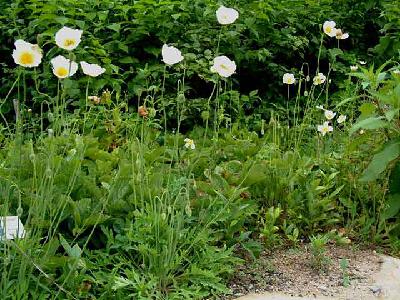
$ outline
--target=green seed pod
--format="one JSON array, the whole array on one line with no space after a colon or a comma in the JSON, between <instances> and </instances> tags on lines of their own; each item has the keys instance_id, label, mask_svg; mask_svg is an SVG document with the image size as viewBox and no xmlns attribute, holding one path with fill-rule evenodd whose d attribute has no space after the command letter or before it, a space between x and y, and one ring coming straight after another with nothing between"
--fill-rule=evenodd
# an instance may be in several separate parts
<instances>
[{"instance_id":1,"label":"green seed pod","mask_svg":"<svg viewBox=\"0 0 400 300\"><path fill-rule=\"evenodd\" d=\"M208 120L210 116L210 113L207 111L203 111L201 114L201 118L204 120Z\"/></svg>"},{"instance_id":2,"label":"green seed pod","mask_svg":"<svg viewBox=\"0 0 400 300\"><path fill-rule=\"evenodd\" d=\"M23 208L22 207L18 207L16 211L17 215L20 217L21 216L23 212Z\"/></svg>"}]
</instances>

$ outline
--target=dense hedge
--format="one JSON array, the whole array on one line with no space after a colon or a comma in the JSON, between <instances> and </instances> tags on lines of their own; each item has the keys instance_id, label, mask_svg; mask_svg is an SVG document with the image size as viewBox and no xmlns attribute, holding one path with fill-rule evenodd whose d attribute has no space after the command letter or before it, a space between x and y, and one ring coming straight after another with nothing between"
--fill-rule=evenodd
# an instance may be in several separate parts
<instances>
[{"instance_id":1,"label":"dense hedge","mask_svg":"<svg viewBox=\"0 0 400 300\"><path fill-rule=\"evenodd\" d=\"M132 106L136 104L136 96L159 95L164 67L160 62L160 51L162 43L171 43L180 48L186 57L187 96L192 99L208 97L211 91L209 66L216 50L221 26L216 22L215 11L220 4L209 0L168 0L164 1L148 0L135 1L129 0L90 0L81 2L73 0L45 1L34 0L22 1L3 1L0 5L3 14L0 19L0 29L2 33L0 44L0 54L2 60L0 95L6 95L16 75L15 65L11 57L14 39L21 38L39 44L45 52L44 64L40 67L49 70L49 59L61 51L54 44L54 33L64 25L84 29L83 42L75 53L77 59L100 63L108 69L107 74L95 82L95 90L108 88L126 96ZM315 72L321 36L320 24L329 19L335 20L339 27L350 33L350 39L341 42L340 48L344 51L336 61L332 77L341 78L349 69L349 65L361 60L385 60L394 54L400 38L394 34L399 22L396 16L398 9L391 1L376 0L364 1L334 1L330 0L312 1L279 1L233 0L222 3L237 8L241 14L237 23L222 28L219 52L234 58L238 65L233 88L243 94L258 90L263 102L257 96L247 101L247 112L256 112L264 118L267 105L282 102L282 90L281 77L284 72L291 70L298 73L304 63L308 64L311 74ZM336 39L325 40L322 47L320 69L326 72L331 52L327 50L335 47ZM39 79L50 94L56 89L56 80L50 72L39 71ZM84 91L86 83L83 78L71 83L68 90L71 98L75 98ZM34 106L44 101L44 96L29 90L31 102L26 105ZM178 77L172 75L171 70L167 84L173 92ZM9 112L13 105L9 102L2 106L3 113Z\"/></svg>"}]
</instances>

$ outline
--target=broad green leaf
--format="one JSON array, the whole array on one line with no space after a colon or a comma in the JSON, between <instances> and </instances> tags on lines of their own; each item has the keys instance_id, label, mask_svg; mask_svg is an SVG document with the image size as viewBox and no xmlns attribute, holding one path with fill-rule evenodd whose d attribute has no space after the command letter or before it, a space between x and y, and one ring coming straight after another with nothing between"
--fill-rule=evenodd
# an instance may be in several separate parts
<instances>
[{"instance_id":1,"label":"broad green leaf","mask_svg":"<svg viewBox=\"0 0 400 300\"><path fill-rule=\"evenodd\" d=\"M336 56L344 54L343 53L343 51L341 49L337 48L331 48L333 49L329 49L329 53L333 60L334 59L336 58Z\"/></svg>"},{"instance_id":2,"label":"broad green leaf","mask_svg":"<svg viewBox=\"0 0 400 300\"><path fill-rule=\"evenodd\" d=\"M394 160L400 156L400 141L390 142L385 145L383 150L375 155L367 168L364 172L362 178L361 176L360 181L366 182L376 180L382 172L384 172L390 162Z\"/></svg>"},{"instance_id":3,"label":"broad green leaf","mask_svg":"<svg viewBox=\"0 0 400 300\"><path fill-rule=\"evenodd\" d=\"M386 112L385 111L385 116L388 121L392 121L395 117L397 117L399 113L399 109L393 109L391 110L390 110Z\"/></svg>"},{"instance_id":4,"label":"broad green leaf","mask_svg":"<svg viewBox=\"0 0 400 300\"><path fill-rule=\"evenodd\" d=\"M361 118L366 118L372 115L376 112L376 106L372 103L364 103L360 106L359 110L361 113Z\"/></svg>"},{"instance_id":5,"label":"broad green leaf","mask_svg":"<svg viewBox=\"0 0 400 300\"><path fill-rule=\"evenodd\" d=\"M258 166L250 169L246 177L245 176L244 184L247 185L251 185L260 183L265 181L266 179L267 181L267 177L265 173L263 168L259 166Z\"/></svg>"},{"instance_id":6,"label":"broad green leaf","mask_svg":"<svg viewBox=\"0 0 400 300\"><path fill-rule=\"evenodd\" d=\"M379 129L387 127L390 124L381 118L383 117L371 117L357 123L354 125L352 127L349 131L349 133L350 135L360 129Z\"/></svg>"},{"instance_id":7,"label":"broad green leaf","mask_svg":"<svg viewBox=\"0 0 400 300\"><path fill-rule=\"evenodd\" d=\"M377 79L378 83L384 80L386 76L387 73L385 72L381 72L383 73L379 73L377 77Z\"/></svg>"},{"instance_id":8,"label":"broad green leaf","mask_svg":"<svg viewBox=\"0 0 400 300\"><path fill-rule=\"evenodd\" d=\"M395 217L400 211L400 194L392 194L394 195L389 195L387 203L387 206L384 212L383 213L383 218L386 220Z\"/></svg>"},{"instance_id":9,"label":"broad green leaf","mask_svg":"<svg viewBox=\"0 0 400 300\"><path fill-rule=\"evenodd\" d=\"M107 26L107 28L112 30L116 32L119 32L120 30L121 25L118 23L113 23L115 24L111 24Z\"/></svg>"}]
</instances>

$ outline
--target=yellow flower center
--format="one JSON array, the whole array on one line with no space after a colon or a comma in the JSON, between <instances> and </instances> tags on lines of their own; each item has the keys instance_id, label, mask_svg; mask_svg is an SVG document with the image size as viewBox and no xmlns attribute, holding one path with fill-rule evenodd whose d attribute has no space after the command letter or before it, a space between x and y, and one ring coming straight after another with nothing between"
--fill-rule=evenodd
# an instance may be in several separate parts
<instances>
[{"instance_id":1,"label":"yellow flower center","mask_svg":"<svg viewBox=\"0 0 400 300\"><path fill-rule=\"evenodd\" d=\"M220 67L225 70L230 71L231 71L231 67L230 69L227 65L224 64L221 64Z\"/></svg>"},{"instance_id":2,"label":"yellow flower center","mask_svg":"<svg viewBox=\"0 0 400 300\"><path fill-rule=\"evenodd\" d=\"M64 67L60 67L56 69L56 75L61 78L63 78L67 76L68 74L68 70Z\"/></svg>"},{"instance_id":3,"label":"yellow flower center","mask_svg":"<svg viewBox=\"0 0 400 300\"><path fill-rule=\"evenodd\" d=\"M327 26L325 30L326 30L327 33L331 33L332 29L330 26Z\"/></svg>"},{"instance_id":4,"label":"yellow flower center","mask_svg":"<svg viewBox=\"0 0 400 300\"><path fill-rule=\"evenodd\" d=\"M23 52L20 56L19 60L21 65L29 65L33 64L34 60L34 55L30 52Z\"/></svg>"},{"instance_id":5,"label":"yellow flower center","mask_svg":"<svg viewBox=\"0 0 400 300\"><path fill-rule=\"evenodd\" d=\"M65 39L64 42L64 46L66 47L70 47L75 45L76 41L72 39Z\"/></svg>"}]
</instances>

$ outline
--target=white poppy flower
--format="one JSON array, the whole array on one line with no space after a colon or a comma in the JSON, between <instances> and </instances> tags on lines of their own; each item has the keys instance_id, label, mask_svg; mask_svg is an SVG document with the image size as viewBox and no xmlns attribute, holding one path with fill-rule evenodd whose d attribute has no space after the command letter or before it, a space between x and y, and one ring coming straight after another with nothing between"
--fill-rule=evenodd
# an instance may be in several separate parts
<instances>
[{"instance_id":1,"label":"white poppy flower","mask_svg":"<svg viewBox=\"0 0 400 300\"><path fill-rule=\"evenodd\" d=\"M232 8L228 8L224 6L220 6L216 12L217 19L220 24L225 25L226 25L234 23L239 16L239 15L238 11Z\"/></svg>"},{"instance_id":2,"label":"white poppy flower","mask_svg":"<svg viewBox=\"0 0 400 300\"><path fill-rule=\"evenodd\" d=\"M81 37L83 32L82 30L74 29L65 26L59 30L55 35L55 39L57 46L63 49L68 50L73 50L78 46L81 41Z\"/></svg>"},{"instance_id":3,"label":"white poppy flower","mask_svg":"<svg viewBox=\"0 0 400 300\"><path fill-rule=\"evenodd\" d=\"M347 33L343 33L341 29L336 29L336 34L335 32L336 38L336 39L341 40L349 38L349 34Z\"/></svg>"},{"instance_id":4,"label":"white poppy flower","mask_svg":"<svg viewBox=\"0 0 400 300\"><path fill-rule=\"evenodd\" d=\"M107 70L96 64L90 64L84 61L81 61L80 63L82 70L84 74L92 77L96 77L104 73Z\"/></svg>"},{"instance_id":5,"label":"white poppy flower","mask_svg":"<svg viewBox=\"0 0 400 300\"><path fill-rule=\"evenodd\" d=\"M324 114L327 120L331 120L336 116L336 112L335 114L334 112L329 110L325 110Z\"/></svg>"},{"instance_id":6,"label":"white poppy flower","mask_svg":"<svg viewBox=\"0 0 400 300\"><path fill-rule=\"evenodd\" d=\"M340 124L346 121L347 117L346 115L340 115L337 120L338 123Z\"/></svg>"},{"instance_id":7,"label":"white poppy flower","mask_svg":"<svg viewBox=\"0 0 400 300\"><path fill-rule=\"evenodd\" d=\"M285 73L283 76L283 83L286 84L290 85L295 83L295 79L294 74L289 73Z\"/></svg>"},{"instance_id":8,"label":"white poppy flower","mask_svg":"<svg viewBox=\"0 0 400 300\"><path fill-rule=\"evenodd\" d=\"M186 138L184 139L185 145L184 145L188 150L189 148L193 150L195 149L195 146L194 141L188 138Z\"/></svg>"},{"instance_id":9,"label":"white poppy flower","mask_svg":"<svg viewBox=\"0 0 400 300\"><path fill-rule=\"evenodd\" d=\"M400 76L400 70L399 69L395 69L393 72L394 75L399 76Z\"/></svg>"},{"instance_id":10,"label":"white poppy flower","mask_svg":"<svg viewBox=\"0 0 400 300\"><path fill-rule=\"evenodd\" d=\"M323 106L321 105L317 105L316 108L318 109L325 110Z\"/></svg>"},{"instance_id":11,"label":"white poppy flower","mask_svg":"<svg viewBox=\"0 0 400 300\"><path fill-rule=\"evenodd\" d=\"M318 85L323 84L326 80L326 76L322 73L318 73L318 75L316 75L313 79L313 83L314 85Z\"/></svg>"},{"instance_id":12,"label":"white poppy flower","mask_svg":"<svg viewBox=\"0 0 400 300\"><path fill-rule=\"evenodd\" d=\"M42 57L42 51L37 45L26 42L22 40L18 40L14 42L15 48L12 55L15 62L15 63L24 67L36 67L41 63Z\"/></svg>"},{"instance_id":13,"label":"white poppy flower","mask_svg":"<svg viewBox=\"0 0 400 300\"><path fill-rule=\"evenodd\" d=\"M366 62L361 60L358 62L362 65L366 65Z\"/></svg>"},{"instance_id":14,"label":"white poppy flower","mask_svg":"<svg viewBox=\"0 0 400 300\"><path fill-rule=\"evenodd\" d=\"M358 70L358 66L354 65L355 66L350 66L350 70L353 71L357 71Z\"/></svg>"},{"instance_id":15,"label":"white poppy flower","mask_svg":"<svg viewBox=\"0 0 400 300\"><path fill-rule=\"evenodd\" d=\"M172 46L168 46L167 44L164 44L162 48L162 52L163 62L168 65L173 65L178 63L182 61L184 58L181 53L181 51L176 48Z\"/></svg>"},{"instance_id":16,"label":"white poppy flower","mask_svg":"<svg viewBox=\"0 0 400 300\"><path fill-rule=\"evenodd\" d=\"M218 73L220 76L225 77L229 77L233 74L234 74L236 70L236 66L235 62L229 59L228 57L224 56L219 56L214 58L213 65L211 68L211 71L214 72Z\"/></svg>"},{"instance_id":17,"label":"white poppy flower","mask_svg":"<svg viewBox=\"0 0 400 300\"><path fill-rule=\"evenodd\" d=\"M97 96L88 96L88 100L92 101L94 104L99 104L101 102L101 98Z\"/></svg>"},{"instance_id":18,"label":"white poppy flower","mask_svg":"<svg viewBox=\"0 0 400 300\"><path fill-rule=\"evenodd\" d=\"M335 28L336 24L334 21L325 21L323 25L323 29L324 33L331 37L335 37L337 29Z\"/></svg>"},{"instance_id":19,"label":"white poppy flower","mask_svg":"<svg viewBox=\"0 0 400 300\"><path fill-rule=\"evenodd\" d=\"M69 77L74 75L78 69L78 65L75 61L71 61L63 56L59 55L51 60L51 63L53 68L53 72L57 77L61 79Z\"/></svg>"},{"instance_id":20,"label":"white poppy flower","mask_svg":"<svg viewBox=\"0 0 400 300\"><path fill-rule=\"evenodd\" d=\"M331 132L333 131L333 127L329 125L329 122L324 122L324 124L322 125L318 125L317 128L320 133L321 133L324 137L326 133Z\"/></svg>"}]
</instances>

